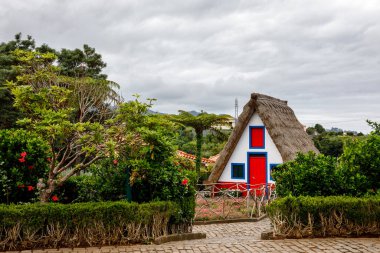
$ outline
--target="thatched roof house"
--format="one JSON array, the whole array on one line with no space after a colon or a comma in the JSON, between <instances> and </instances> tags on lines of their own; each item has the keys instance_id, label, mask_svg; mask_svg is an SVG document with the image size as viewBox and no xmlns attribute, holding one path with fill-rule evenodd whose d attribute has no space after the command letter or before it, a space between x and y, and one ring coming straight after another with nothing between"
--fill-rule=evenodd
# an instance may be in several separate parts
<instances>
[{"instance_id":1,"label":"thatched roof house","mask_svg":"<svg viewBox=\"0 0 380 253\"><path fill-rule=\"evenodd\" d=\"M260 183L267 183L271 181L270 174L270 169L279 164L294 159L298 152L304 153L311 151L318 152L313 143L305 131L303 126L297 119L292 109L287 105L287 101L280 100L263 94L253 93L250 100L244 107L243 111L240 115L237 123L228 141L220 155L207 182L211 183L220 182L240 182L249 184Z\"/></svg>"}]
</instances>

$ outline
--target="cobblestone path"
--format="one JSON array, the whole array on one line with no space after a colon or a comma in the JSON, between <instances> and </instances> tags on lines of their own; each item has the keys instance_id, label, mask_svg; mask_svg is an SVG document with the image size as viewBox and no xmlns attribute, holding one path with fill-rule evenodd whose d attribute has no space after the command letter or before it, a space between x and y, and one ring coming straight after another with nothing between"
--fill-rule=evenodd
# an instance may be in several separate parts
<instances>
[{"instance_id":1,"label":"cobblestone path","mask_svg":"<svg viewBox=\"0 0 380 253\"><path fill-rule=\"evenodd\" d=\"M199 225L194 227L194 232L203 232L207 234L207 238L200 240L173 242L160 245L140 245L112 247L90 248L58 249L42 250L33 250L34 253L66 253L70 252L87 253L93 252L100 253L137 252L135 253L146 252L191 253L212 252L216 253L231 252L257 252L261 253L270 252L287 252L291 253L296 252L334 252L338 253L345 252L353 253L360 252L369 252L380 253L380 238L341 238L286 240L276 240L266 241L260 240L261 231L269 229L269 221L266 219L259 222L248 222L224 224L206 225ZM23 251L20 253L31 253L32 251Z\"/></svg>"}]
</instances>

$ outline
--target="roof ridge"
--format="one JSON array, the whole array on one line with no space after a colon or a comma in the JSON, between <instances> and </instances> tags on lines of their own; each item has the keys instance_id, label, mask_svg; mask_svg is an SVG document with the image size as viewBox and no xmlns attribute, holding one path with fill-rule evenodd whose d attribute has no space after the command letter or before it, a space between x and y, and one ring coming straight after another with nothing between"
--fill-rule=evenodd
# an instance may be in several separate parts
<instances>
[{"instance_id":1,"label":"roof ridge","mask_svg":"<svg viewBox=\"0 0 380 253\"><path fill-rule=\"evenodd\" d=\"M283 100L269 96L264 94L256 93L252 93L251 95L251 99L253 99L257 101L258 100L267 100L271 102L276 102L281 103L287 105L288 101L284 100Z\"/></svg>"}]
</instances>

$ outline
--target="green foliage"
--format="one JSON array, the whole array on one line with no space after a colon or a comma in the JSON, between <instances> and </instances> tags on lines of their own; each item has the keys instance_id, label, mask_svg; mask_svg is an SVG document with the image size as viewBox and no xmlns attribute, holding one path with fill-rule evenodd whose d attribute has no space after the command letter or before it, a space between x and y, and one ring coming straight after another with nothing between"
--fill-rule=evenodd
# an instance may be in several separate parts
<instances>
[{"instance_id":1,"label":"green foliage","mask_svg":"<svg viewBox=\"0 0 380 253\"><path fill-rule=\"evenodd\" d=\"M115 201L125 199L127 178L126 169L126 164L118 161L107 158L102 160L88 168L86 173L78 176L74 176L69 179L63 184L58 187L56 191L61 203L89 202L93 201L97 202L102 201Z\"/></svg>"},{"instance_id":2,"label":"green foliage","mask_svg":"<svg viewBox=\"0 0 380 253\"><path fill-rule=\"evenodd\" d=\"M159 168L151 166L143 166L144 162L140 164L134 164L132 168L132 175L131 180L132 186L133 200L139 202L143 202L155 200L165 200L178 201L190 196L194 196L195 192L196 177L194 172L184 171L179 171L178 167L169 165L164 167ZM185 185L181 184L185 179L189 182Z\"/></svg>"},{"instance_id":3,"label":"green foliage","mask_svg":"<svg viewBox=\"0 0 380 253\"><path fill-rule=\"evenodd\" d=\"M4 85L7 80L16 80L17 72L13 66L15 66L19 63L17 57L13 55L13 51L18 50L16 49L27 51L31 51L35 49L35 41L31 36L27 36L27 39L23 40L21 34L21 33L15 35L15 39L8 42L2 42L0 45L0 87Z\"/></svg>"},{"instance_id":4,"label":"green foliage","mask_svg":"<svg viewBox=\"0 0 380 253\"><path fill-rule=\"evenodd\" d=\"M190 218L185 216L187 210L182 210L179 204L171 202L154 202L142 204L123 202L98 202L98 203L56 204L39 204L0 206L0 250L54 247L69 247L123 244L133 242L142 242L167 233L176 233L180 231L189 231ZM9 231L16 231L15 235ZM88 233L94 235L89 237ZM22 229L14 229L18 227Z\"/></svg>"},{"instance_id":5,"label":"green foliage","mask_svg":"<svg viewBox=\"0 0 380 253\"><path fill-rule=\"evenodd\" d=\"M87 173L79 176L74 176L67 181L61 186L57 188L56 192L59 198L61 203L83 202L96 201L113 201L125 199L126 193L127 175L126 171L132 168L132 176L129 181L132 185L133 201L140 202L159 201L168 200L180 203L184 205L191 205L186 201L194 202L195 186L196 178L194 172L190 172L185 170L181 171L182 166L180 164L161 168L155 168L141 160L139 165L136 160L133 165L124 162L115 164L106 160L102 160L101 162L92 166ZM185 186L183 183L184 179L188 180ZM136 167L140 165L145 165L145 168ZM188 210L186 207L187 213L194 209Z\"/></svg>"},{"instance_id":6,"label":"green foliage","mask_svg":"<svg viewBox=\"0 0 380 253\"><path fill-rule=\"evenodd\" d=\"M9 130L0 130L0 203L7 203L30 202L35 200L37 196L37 183L39 178L45 178L48 170L48 164L47 160L48 156L48 144L36 134L23 130L7 129Z\"/></svg>"},{"instance_id":7,"label":"green foliage","mask_svg":"<svg viewBox=\"0 0 380 253\"><path fill-rule=\"evenodd\" d=\"M0 129L4 129L11 128L16 126L16 122L20 115L20 112L16 110L13 106L13 99L12 95L10 91L4 87L0 87L0 105L1 103L0 112Z\"/></svg>"},{"instance_id":8,"label":"green foliage","mask_svg":"<svg viewBox=\"0 0 380 253\"><path fill-rule=\"evenodd\" d=\"M106 122L111 126L110 129L117 138L121 138L121 146L114 152L115 156L103 159L91 166L84 175L74 177L58 189L58 193L61 192L60 199L65 202L118 200L126 197L128 184L132 189L132 201L145 202L156 200L169 200L181 203L184 199L193 198L195 193L194 187L196 182L194 173L188 170L192 165L176 157L173 141L176 137L175 125L164 116L160 115L151 115L147 113L151 105L151 100L146 103L138 101L138 95L135 100L120 105L118 112L115 118ZM183 183L186 178L186 184Z\"/></svg>"},{"instance_id":9,"label":"green foliage","mask_svg":"<svg viewBox=\"0 0 380 253\"><path fill-rule=\"evenodd\" d=\"M35 42L29 35L26 40L22 40L20 32L19 34L16 34L15 39L6 43L2 42L0 45L0 105L1 103L0 112L0 129L15 127L17 119L20 117L20 113L13 106L13 98L11 92L7 88L5 84L7 80L16 80L17 72L16 68L12 67L18 64L17 56L13 55L13 51L17 49L28 50L33 50L35 47Z\"/></svg>"},{"instance_id":10,"label":"green foliage","mask_svg":"<svg viewBox=\"0 0 380 253\"><path fill-rule=\"evenodd\" d=\"M283 198L277 199L267 207L268 214L275 228L275 233L289 237L327 236L358 236L364 234L380 235L380 197L362 198L358 198L343 196L319 197L307 197L303 196L295 197L290 196Z\"/></svg>"},{"instance_id":11,"label":"green foliage","mask_svg":"<svg viewBox=\"0 0 380 253\"><path fill-rule=\"evenodd\" d=\"M344 139L340 136L330 135L326 133L327 134L321 134L313 137L313 140L316 148L323 154L329 156L338 157L343 153Z\"/></svg>"},{"instance_id":12,"label":"green foliage","mask_svg":"<svg viewBox=\"0 0 380 253\"><path fill-rule=\"evenodd\" d=\"M349 142L346 146L344 150L343 154L340 159L342 166L354 173L363 175L366 179L366 184L363 188L376 192L380 187L380 136L375 134L370 134L366 139L360 140L355 139Z\"/></svg>"},{"instance_id":13,"label":"green foliage","mask_svg":"<svg viewBox=\"0 0 380 253\"><path fill-rule=\"evenodd\" d=\"M380 135L380 123L369 120L367 120L368 125L373 129L373 132L371 133L378 135Z\"/></svg>"},{"instance_id":14,"label":"green foliage","mask_svg":"<svg viewBox=\"0 0 380 253\"><path fill-rule=\"evenodd\" d=\"M101 73L104 68L106 67L106 63L102 61L102 56L95 52L95 48L92 48L84 43L83 50L79 49L70 50L68 49L62 49L58 54L58 62L61 69L61 74L68 76L75 77L81 77L86 76L98 79L106 79L107 75Z\"/></svg>"},{"instance_id":15,"label":"green foliage","mask_svg":"<svg viewBox=\"0 0 380 253\"><path fill-rule=\"evenodd\" d=\"M313 196L321 196L338 195L341 190L341 182L336 167L337 167L337 163L336 159L328 156L320 155L311 152L307 154L300 154L293 160L278 166L272 174L273 177L276 182L276 191L279 196L285 196L289 195L298 196L302 195Z\"/></svg>"},{"instance_id":16,"label":"green foliage","mask_svg":"<svg viewBox=\"0 0 380 253\"><path fill-rule=\"evenodd\" d=\"M318 124L317 123L314 127L317 133L321 134L325 132L326 131L322 125Z\"/></svg>"},{"instance_id":17,"label":"green foliage","mask_svg":"<svg viewBox=\"0 0 380 253\"><path fill-rule=\"evenodd\" d=\"M49 168L48 178L45 178L46 188L41 190L41 201L47 202L57 185L61 184L73 175L79 172L98 160L106 156L117 143L112 140L107 128L99 122L91 121L93 114L102 114L101 109L108 99L108 94L112 89L107 80L100 79L96 80L88 77L74 78L59 75L59 68L53 64L57 56L52 52L42 53L35 51L14 50L14 54L20 63L18 67L20 74L15 82L8 82L8 86L14 96L14 105L25 115L23 119L18 120L18 124L23 126L30 131L37 134L48 143L52 158Z\"/></svg>"},{"instance_id":18,"label":"green foliage","mask_svg":"<svg viewBox=\"0 0 380 253\"><path fill-rule=\"evenodd\" d=\"M196 144L196 168L198 179L200 176L200 172L202 153L203 133L205 130L212 129L216 132L220 132L216 127L221 125L228 124L230 117L229 115L223 115L209 114L205 112L200 113L199 115L195 116L188 112L184 111L180 111L179 115L175 115L171 117L171 120L184 126L190 127L195 130Z\"/></svg>"},{"instance_id":19,"label":"green foliage","mask_svg":"<svg viewBox=\"0 0 380 253\"><path fill-rule=\"evenodd\" d=\"M208 131L204 131L203 135L202 156L205 157L209 157L217 154L221 152L224 147L231 132L231 130L221 130L217 132L212 130ZM177 137L176 144L178 145L178 149L191 154L196 154L196 140L194 130L188 127L187 128L183 128L179 130L179 136Z\"/></svg>"},{"instance_id":20,"label":"green foliage","mask_svg":"<svg viewBox=\"0 0 380 253\"><path fill-rule=\"evenodd\" d=\"M120 126L113 131L119 131L125 141L124 145L117 157L118 161L123 165L125 170L130 172L131 176L129 182L132 187L133 201L144 202L154 200L169 200L178 201L188 196L194 196L194 185L196 180L192 178L192 174L181 168L181 165L175 157L175 146L173 142L176 137L176 125L164 116L160 115L151 115L147 113L152 104L152 100L148 100L146 103L138 101L138 95L136 99L120 105L117 115L110 123ZM180 183L185 179L188 179L188 184L184 186Z\"/></svg>"},{"instance_id":21,"label":"green foliage","mask_svg":"<svg viewBox=\"0 0 380 253\"><path fill-rule=\"evenodd\" d=\"M352 139L347 139L343 154L338 158L333 158L329 156L320 155L316 155L312 153L306 154L299 154L294 161L287 162L275 169L273 176L276 182L276 188L279 195L284 196L290 195L297 196L305 195L312 196L322 196L339 195L362 196L366 194L373 194L377 192L380 187L380 135L370 134L368 137L360 139L356 138Z\"/></svg>"},{"instance_id":22,"label":"green foliage","mask_svg":"<svg viewBox=\"0 0 380 253\"><path fill-rule=\"evenodd\" d=\"M7 81L15 82L20 73L27 71L30 74L36 71L39 75L31 75L29 81L38 81L37 79L45 78L46 70L36 68L43 66L44 61L46 67L57 59L57 69L60 69L60 76L81 77L90 77L96 79L106 80L107 76L102 72L106 65L102 60L101 55L95 52L95 49L84 44L83 50L77 49L73 50L63 49L59 52L51 48L45 44L37 47L34 39L28 35L26 39L22 39L21 33L15 35L15 39L7 42L2 42L0 45L0 102L1 106L0 110L0 128L6 128L17 127L16 123L17 119L22 118L22 114L13 106L13 97L6 85ZM32 53L39 55L40 65L29 65L26 70L24 64L30 62L33 58L17 55L16 51ZM49 54L49 59L44 57ZM37 59L33 59L33 62L36 63ZM108 83L111 84L115 86L115 83Z\"/></svg>"}]
</instances>

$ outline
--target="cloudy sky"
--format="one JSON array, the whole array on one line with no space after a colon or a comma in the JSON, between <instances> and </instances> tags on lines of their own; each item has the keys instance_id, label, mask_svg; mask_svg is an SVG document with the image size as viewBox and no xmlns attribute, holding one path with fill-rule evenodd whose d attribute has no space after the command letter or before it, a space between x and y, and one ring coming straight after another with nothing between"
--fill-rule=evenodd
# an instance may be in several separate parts
<instances>
[{"instance_id":1,"label":"cloudy sky","mask_svg":"<svg viewBox=\"0 0 380 253\"><path fill-rule=\"evenodd\" d=\"M123 96L129 99L131 94L138 93L143 97L157 98L155 110L172 113L178 110L203 110L208 112L233 114L235 97L239 102L240 110L249 99L251 92L258 92L287 100L301 122L308 126L320 122L326 127L336 126L341 128L369 132L365 119L380 120L380 2L376 0L328 0L324 1L284 0L255 0L244 1L218 0L126 1L82 1L46 0L36 1L0 0L0 41L10 41L17 32L32 35L38 44L45 43L55 48L81 48L84 43L96 48L108 64L106 71L110 79L119 83Z\"/></svg>"}]
</instances>

